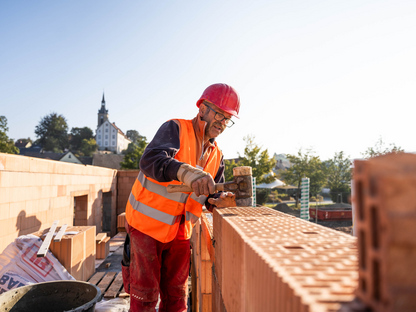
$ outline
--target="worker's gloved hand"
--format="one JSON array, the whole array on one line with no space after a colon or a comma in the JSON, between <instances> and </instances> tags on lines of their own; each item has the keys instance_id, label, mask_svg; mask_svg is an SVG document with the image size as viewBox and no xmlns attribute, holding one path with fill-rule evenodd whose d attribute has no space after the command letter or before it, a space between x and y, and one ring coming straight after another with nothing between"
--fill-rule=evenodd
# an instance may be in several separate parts
<instances>
[{"instance_id":1,"label":"worker's gloved hand","mask_svg":"<svg viewBox=\"0 0 416 312\"><path fill-rule=\"evenodd\" d=\"M192 188L196 196L204 195L207 196L211 194L215 193L215 182L210 174L203 171L187 164L182 164L177 172L177 176L178 180L182 182L186 185Z\"/></svg>"},{"instance_id":2,"label":"worker's gloved hand","mask_svg":"<svg viewBox=\"0 0 416 312\"><path fill-rule=\"evenodd\" d=\"M212 198L208 199L208 202L213 205L214 205L218 208L235 207L236 207L236 205L235 194L231 192L222 192L219 198Z\"/></svg>"}]
</instances>

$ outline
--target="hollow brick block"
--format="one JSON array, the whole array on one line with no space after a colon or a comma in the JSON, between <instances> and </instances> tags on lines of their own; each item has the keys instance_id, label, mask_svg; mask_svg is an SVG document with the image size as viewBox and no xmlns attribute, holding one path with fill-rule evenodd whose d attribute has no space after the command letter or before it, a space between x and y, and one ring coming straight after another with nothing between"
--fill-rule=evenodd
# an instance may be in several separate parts
<instances>
[{"instance_id":1,"label":"hollow brick block","mask_svg":"<svg viewBox=\"0 0 416 312\"><path fill-rule=\"evenodd\" d=\"M354 168L354 180L355 194L353 200L357 210L356 225L358 236L360 253L359 270L359 287L356 295L367 305L378 311L413 311L416 306L416 273L414 269L414 263L416 263L416 192L416 154L392 154L364 161L356 161Z\"/></svg>"},{"instance_id":2,"label":"hollow brick block","mask_svg":"<svg viewBox=\"0 0 416 312\"><path fill-rule=\"evenodd\" d=\"M244 287L236 287L236 285L244 285L244 267L245 243L243 238L227 220L223 221L222 232L222 246L227 248L223 249L222 268L222 294L227 311L244 311L244 295L245 297Z\"/></svg>"},{"instance_id":3,"label":"hollow brick block","mask_svg":"<svg viewBox=\"0 0 416 312\"><path fill-rule=\"evenodd\" d=\"M214 212L215 263L217 267L215 272L219 271L222 275L222 285L219 290L223 293L224 304L227 308L231 306L234 311L309 311L313 312L328 311L335 311L341 307L341 303L354 300L354 291L357 286L357 257L356 238L292 216L264 207L239 207L223 209ZM227 294L227 285L237 285L243 283L233 292L244 294L241 306L234 304L233 298ZM234 277L232 272L238 271L242 268L242 278L236 282L232 283ZM221 246L221 259L217 257L217 246ZM236 267L230 273L228 269L232 264ZM221 232L221 237L215 236ZM221 225L221 230L216 228ZM222 270L217 269L222 266Z\"/></svg>"}]
</instances>

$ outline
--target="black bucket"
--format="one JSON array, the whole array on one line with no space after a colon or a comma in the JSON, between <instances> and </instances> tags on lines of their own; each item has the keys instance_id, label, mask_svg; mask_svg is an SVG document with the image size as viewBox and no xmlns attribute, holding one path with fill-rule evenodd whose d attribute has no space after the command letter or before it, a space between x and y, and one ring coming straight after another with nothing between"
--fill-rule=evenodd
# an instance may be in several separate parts
<instances>
[{"instance_id":1,"label":"black bucket","mask_svg":"<svg viewBox=\"0 0 416 312\"><path fill-rule=\"evenodd\" d=\"M96 286L87 282L75 281L53 281L24 286L6 292L0 295L0 312L22 312L26 311L35 312L61 312L66 311L77 312L86 311L93 312L97 301L101 300L101 290Z\"/></svg>"}]
</instances>

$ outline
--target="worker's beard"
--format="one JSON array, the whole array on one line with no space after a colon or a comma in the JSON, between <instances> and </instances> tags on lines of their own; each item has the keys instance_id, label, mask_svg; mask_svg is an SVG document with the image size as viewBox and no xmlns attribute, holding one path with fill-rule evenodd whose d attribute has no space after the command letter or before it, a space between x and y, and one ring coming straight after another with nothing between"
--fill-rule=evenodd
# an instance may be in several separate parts
<instances>
[{"instance_id":1,"label":"worker's beard","mask_svg":"<svg viewBox=\"0 0 416 312\"><path fill-rule=\"evenodd\" d=\"M224 125L220 122L211 117L210 119L209 115L210 111L207 109L205 113L201 118L201 119L207 123L206 127L205 128L205 138L206 138L210 139L215 138L225 130L226 126Z\"/></svg>"},{"instance_id":2,"label":"worker's beard","mask_svg":"<svg viewBox=\"0 0 416 312\"><path fill-rule=\"evenodd\" d=\"M224 131L225 127L222 123L215 120L213 120L209 122L208 121L205 130L205 136L210 139L215 138Z\"/></svg>"}]
</instances>

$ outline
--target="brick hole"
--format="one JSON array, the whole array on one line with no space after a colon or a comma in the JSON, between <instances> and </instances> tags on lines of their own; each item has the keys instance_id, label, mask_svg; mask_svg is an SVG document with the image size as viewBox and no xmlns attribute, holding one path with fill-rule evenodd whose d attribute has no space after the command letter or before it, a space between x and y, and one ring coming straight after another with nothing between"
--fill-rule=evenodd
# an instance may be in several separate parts
<instances>
[{"instance_id":1,"label":"brick hole","mask_svg":"<svg viewBox=\"0 0 416 312\"><path fill-rule=\"evenodd\" d=\"M365 264L366 256L365 237L365 232L362 230L360 230L359 233L358 241L359 241L359 267L365 270L366 268L366 262Z\"/></svg>"},{"instance_id":2,"label":"brick hole","mask_svg":"<svg viewBox=\"0 0 416 312\"><path fill-rule=\"evenodd\" d=\"M252 219L246 219L243 221L256 221L258 220Z\"/></svg>"},{"instance_id":3,"label":"brick hole","mask_svg":"<svg viewBox=\"0 0 416 312\"><path fill-rule=\"evenodd\" d=\"M372 206L370 209L371 226L372 242L372 246L377 249L379 248L379 236L380 234L378 228L379 230L378 223L378 213L376 207Z\"/></svg>"},{"instance_id":4,"label":"brick hole","mask_svg":"<svg viewBox=\"0 0 416 312\"><path fill-rule=\"evenodd\" d=\"M292 250L305 249L303 247L297 246L282 246L287 249Z\"/></svg>"},{"instance_id":5,"label":"brick hole","mask_svg":"<svg viewBox=\"0 0 416 312\"><path fill-rule=\"evenodd\" d=\"M364 278L360 278L359 282L360 286L360 288L362 291L362 292L366 293L367 291L367 284L365 279Z\"/></svg>"},{"instance_id":6,"label":"brick hole","mask_svg":"<svg viewBox=\"0 0 416 312\"><path fill-rule=\"evenodd\" d=\"M357 181L357 198L357 207L359 218L360 220L364 220L364 204L363 189L363 185L362 181Z\"/></svg>"},{"instance_id":7,"label":"brick hole","mask_svg":"<svg viewBox=\"0 0 416 312\"><path fill-rule=\"evenodd\" d=\"M226 217L238 216L237 215L237 214L230 213L226 213L221 216Z\"/></svg>"},{"instance_id":8,"label":"brick hole","mask_svg":"<svg viewBox=\"0 0 416 312\"><path fill-rule=\"evenodd\" d=\"M379 261L377 260L373 260L373 272L372 276L373 280L373 296L376 301L380 301L380 268Z\"/></svg>"},{"instance_id":9,"label":"brick hole","mask_svg":"<svg viewBox=\"0 0 416 312\"><path fill-rule=\"evenodd\" d=\"M301 233L308 234L320 234L317 232L303 232Z\"/></svg>"}]
</instances>

